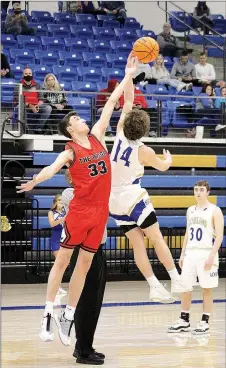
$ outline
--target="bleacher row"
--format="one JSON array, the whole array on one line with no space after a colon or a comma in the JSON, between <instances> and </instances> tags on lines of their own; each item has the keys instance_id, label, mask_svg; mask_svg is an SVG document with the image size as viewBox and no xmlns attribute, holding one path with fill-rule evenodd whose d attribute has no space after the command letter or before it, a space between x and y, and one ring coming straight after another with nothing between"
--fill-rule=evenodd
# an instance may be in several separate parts
<instances>
[{"instance_id":1,"label":"bleacher row","mask_svg":"<svg viewBox=\"0 0 226 368\"><path fill-rule=\"evenodd\" d=\"M194 196L190 195L184 195L183 190L192 189L194 184L197 180L208 180L212 190L219 189L225 193L226 183L224 174L215 176L213 171L213 175L155 175L146 175L142 178L141 185L151 192L156 189L162 189L163 195L151 195L153 206L157 209L164 209L166 214L169 209L175 209L175 215L170 214L158 216L159 223L162 228L170 228L177 229L186 227L186 219L185 215L187 207L195 204ZM51 179L37 186L36 193L28 196L32 201L34 209L40 208L41 214L38 218L34 216L32 219L32 225L34 230L49 229L49 224L47 216L47 211L50 207L54 196L49 194L43 194L43 190L47 190L51 188L56 192L61 192L67 185L64 175L58 174ZM216 168L219 170L226 169L226 156L173 155L173 167L182 168L209 169L214 170ZM53 153L47 153L35 152L31 154L33 161L33 168L43 167L43 162L47 165L51 164L55 159L57 154ZM125 249L125 239L119 236L112 236L107 239L106 249ZM210 195L209 200L223 209L226 209L226 195ZM50 250L49 238L45 238L41 237L40 242L40 250ZM182 244L182 238L176 235L173 239L173 248L180 248ZM112 229L117 228L116 221L109 216L108 225L108 229ZM37 238L33 237L32 242L33 249L37 250ZM164 195L164 190L169 187L172 192L171 195ZM174 195L173 190L181 189L181 195ZM178 215L178 209L184 209L183 215ZM224 237L223 247L226 247L226 237ZM37 192L41 190L40 194Z\"/></svg>"}]
</instances>

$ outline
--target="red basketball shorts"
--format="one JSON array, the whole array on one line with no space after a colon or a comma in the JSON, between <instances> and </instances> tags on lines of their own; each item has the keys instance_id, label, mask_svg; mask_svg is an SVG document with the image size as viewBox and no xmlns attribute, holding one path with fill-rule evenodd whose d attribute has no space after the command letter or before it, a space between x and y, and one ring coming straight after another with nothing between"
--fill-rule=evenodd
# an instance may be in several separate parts
<instances>
[{"instance_id":1,"label":"red basketball shorts","mask_svg":"<svg viewBox=\"0 0 226 368\"><path fill-rule=\"evenodd\" d=\"M100 245L108 218L109 214L109 210L108 205L96 204L98 205L80 205L73 205L73 208L70 207L67 216L65 220L61 238L61 246L65 248L72 249L78 246L87 251L94 253L96 253Z\"/></svg>"}]
</instances>

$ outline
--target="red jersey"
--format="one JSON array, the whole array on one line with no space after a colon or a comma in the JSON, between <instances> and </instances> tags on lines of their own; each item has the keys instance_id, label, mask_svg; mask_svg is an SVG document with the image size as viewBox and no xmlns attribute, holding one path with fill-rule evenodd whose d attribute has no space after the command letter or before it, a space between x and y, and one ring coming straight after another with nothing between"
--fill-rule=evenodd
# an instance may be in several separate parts
<instances>
[{"instance_id":1,"label":"red jersey","mask_svg":"<svg viewBox=\"0 0 226 368\"><path fill-rule=\"evenodd\" d=\"M66 149L72 149L74 153L74 160L69 169L74 186L74 198L71 202L73 207L73 202L78 204L81 200L84 204L84 200L89 205L97 203L108 205L111 187L111 168L110 157L107 151L96 137L90 134L88 137L91 147L90 149L84 147L72 141L67 143Z\"/></svg>"}]
</instances>

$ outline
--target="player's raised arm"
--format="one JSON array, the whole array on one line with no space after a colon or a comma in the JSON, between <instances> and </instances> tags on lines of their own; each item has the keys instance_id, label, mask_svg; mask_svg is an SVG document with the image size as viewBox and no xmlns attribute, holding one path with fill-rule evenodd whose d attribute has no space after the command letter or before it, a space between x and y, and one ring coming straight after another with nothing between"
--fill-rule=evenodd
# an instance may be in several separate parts
<instances>
[{"instance_id":1,"label":"player's raised arm","mask_svg":"<svg viewBox=\"0 0 226 368\"><path fill-rule=\"evenodd\" d=\"M123 93L127 84L131 79L132 81L132 77L137 68L138 64L138 59L133 57L131 52L128 58L127 66L128 65L130 66L126 67L125 75L123 79L113 92L106 103L102 111L100 118L97 123L96 123L92 129L91 133L94 134L100 141L105 135L106 129L109 124L111 116L114 110L115 105Z\"/></svg>"},{"instance_id":2,"label":"player's raised arm","mask_svg":"<svg viewBox=\"0 0 226 368\"><path fill-rule=\"evenodd\" d=\"M58 155L57 159L50 165L44 168L35 176L34 176L32 180L20 185L15 188L20 189L16 192L18 193L22 193L23 192L33 190L34 186L51 178L65 165L68 164L73 161L73 151L71 150L66 150L64 151Z\"/></svg>"},{"instance_id":3,"label":"player's raised arm","mask_svg":"<svg viewBox=\"0 0 226 368\"><path fill-rule=\"evenodd\" d=\"M158 157L154 151L154 150L144 145L139 148L139 157L140 163L144 165L145 166L151 166L156 169L160 171L167 171L171 165L172 163L172 157L169 151L168 151L164 149L163 152L164 159L163 160L159 158Z\"/></svg>"}]
</instances>

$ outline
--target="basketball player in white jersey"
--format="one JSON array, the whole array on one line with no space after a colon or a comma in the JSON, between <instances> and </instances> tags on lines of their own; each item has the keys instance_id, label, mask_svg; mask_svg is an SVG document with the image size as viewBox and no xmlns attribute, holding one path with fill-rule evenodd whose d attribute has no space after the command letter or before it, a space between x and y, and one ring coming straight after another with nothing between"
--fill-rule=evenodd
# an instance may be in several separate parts
<instances>
[{"instance_id":1,"label":"basketball player in white jersey","mask_svg":"<svg viewBox=\"0 0 226 368\"><path fill-rule=\"evenodd\" d=\"M154 275L147 254L144 239L144 233L153 245L159 259L164 265L168 272L172 281L171 288L171 293L180 293L185 291L173 260L171 253L162 236L156 216L155 211L152 205L147 191L141 187L140 182L144 172L144 166L151 166L160 171L167 171L172 162L172 157L170 153L164 150L164 159L162 160L157 157L153 149L144 145L140 140L149 129L150 123L149 115L145 111L136 109L132 110L134 95L134 91L132 79L125 88L124 95L125 104L117 127L117 134L111 154L112 174L112 189L110 199L110 216L114 218L119 226L120 225L133 247L135 261L137 266L148 282L150 286L150 299L153 301L166 302L164 303L175 301L172 296L159 282Z\"/></svg>"},{"instance_id":2,"label":"basketball player in white jersey","mask_svg":"<svg viewBox=\"0 0 226 368\"><path fill-rule=\"evenodd\" d=\"M182 280L189 291L182 294L181 303L181 314L179 320L168 328L168 332L172 333L190 330L190 324L189 320L190 314L190 308L192 296L191 292L198 276L200 285L203 292L203 312L202 317L196 328L191 331L196 335L207 334L209 331L209 320L213 302L212 289L218 287L218 251L222 243L224 230L224 218L221 209L208 201L208 197L210 190L208 182L203 180L196 183L194 187L194 193L197 204L188 208L187 213L187 227L180 259L179 264L182 269Z\"/></svg>"}]
</instances>

